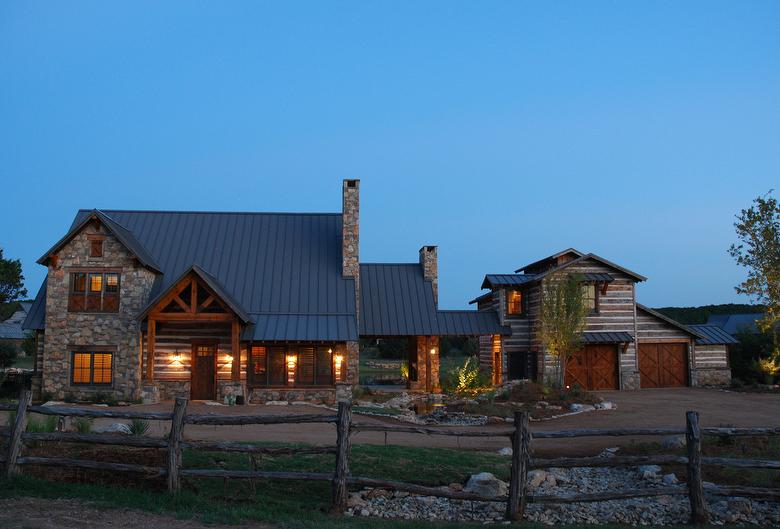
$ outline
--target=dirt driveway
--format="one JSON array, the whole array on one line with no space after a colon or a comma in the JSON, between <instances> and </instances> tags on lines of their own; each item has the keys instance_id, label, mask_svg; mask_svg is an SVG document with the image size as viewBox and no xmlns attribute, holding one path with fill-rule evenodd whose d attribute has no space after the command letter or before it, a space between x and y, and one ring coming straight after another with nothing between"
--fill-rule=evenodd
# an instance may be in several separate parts
<instances>
[{"instance_id":1,"label":"dirt driveway","mask_svg":"<svg viewBox=\"0 0 780 529\"><path fill-rule=\"evenodd\" d=\"M692 410L700 411L702 426L780 427L780 394L739 393L716 390L682 388L650 390L601 392L604 399L616 403L617 409L584 413L552 420L532 423L532 430L553 430L583 428L662 427L685 427L685 411ZM215 426L186 425L183 436L188 439L245 441L250 440L331 445L335 443L335 427L331 424L281 424L283 425ZM352 443L381 444L387 443L401 445L484 450L497 450L509 444L506 438L460 438L448 436L428 436L417 434L393 433L386 436L378 432L358 432L352 435ZM633 438L582 438L571 440L542 440L534 442L538 455L589 455L600 452L603 448L633 442ZM332 410L304 405L277 406L257 405L229 407L191 403L187 410L192 413L208 413L277 415L295 413L334 414ZM128 408L148 411L170 411L173 403L162 403L154 405L134 406ZM165 436L169 427L166 421L153 421L150 435ZM357 423L397 423L392 420L360 415L354 418ZM96 425L107 424L115 421L99 420ZM483 428L506 428L506 426L488 426Z\"/></svg>"}]
</instances>

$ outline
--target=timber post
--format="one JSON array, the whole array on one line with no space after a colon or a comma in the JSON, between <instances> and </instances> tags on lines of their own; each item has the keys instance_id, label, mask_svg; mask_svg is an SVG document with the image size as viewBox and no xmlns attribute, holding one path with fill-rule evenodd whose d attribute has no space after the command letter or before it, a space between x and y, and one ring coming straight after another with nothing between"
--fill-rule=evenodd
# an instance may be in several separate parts
<instances>
[{"instance_id":1,"label":"timber post","mask_svg":"<svg viewBox=\"0 0 780 529\"><path fill-rule=\"evenodd\" d=\"M526 488L527 474L530 458L530 444L531 440L529 426L529 416L527 412L514 412L514 431L511 436L512 456L511 474L506 514L507 519L513 521L522 521L526 500Z\"/></svg>"},{"instance_id":2,"label":"timber post","mask_svg":"<svg viewBox=\"0 0 780 529\"><path fill-rule=\"evenodd\" d=\"M340 402L338 406L337 435L336 462L336 466L332 484L332 502L331 513L340 514L344 512L347 506L347 499L348 493L347 480L349 472L350 431L351 417L351 404L347 402Z\"/></svg>"},{"instance_id":3,"label":"timber post","mask_svg":"<svg viewBox=\"0 0 780 529\"><path fill-rule=\"evenodd\" d=\"M168 441L167 474L167 480L168 492L175 494L179 492L181 488L180 477L181 461L182 463L181 442L185 415L187 404L187 398L183 397L176 397L175 402Z\"/></svg>"},{"instance_id":4,"label":"timber post","mask_svg":"<svg viewBox=\"0 0 780 529\"><path fill-rule=\"evenodd\" d=\"M21 452L22 442L22 433L26 430L28 419L28 410L32 401L32 392L26 389L21 391L17 408L15 420L11 430L6 457L6 462L4 472L5 478L10 478L17 473L17 461Z\"/></svg>"},{"instance_id":5,"label":"timber post","mask_svg":"<svg viewBox=\"0 0 780 529\"><path fill-rule=\"evenodd\" d=\"M701 450L702 436L701 430L699 424L699 413L691 410L686 413L686 438L688 462L687 467L687 477L689 497L691 512L691 524L698 525L703 525L709 523L709 515L703 492L702 474L701 470L702 460L702 454Z\"/></svg>"}]
</instances>

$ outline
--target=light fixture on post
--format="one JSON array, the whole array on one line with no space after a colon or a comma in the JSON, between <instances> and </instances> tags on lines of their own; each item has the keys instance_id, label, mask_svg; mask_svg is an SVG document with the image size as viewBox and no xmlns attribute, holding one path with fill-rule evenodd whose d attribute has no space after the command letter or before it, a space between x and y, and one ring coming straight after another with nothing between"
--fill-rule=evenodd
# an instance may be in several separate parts
<instances>
[{"instance_id":1,"label":"light fixture on post","mask_svg":"<svg viewBox=\"0 0 780 529\"><path fill-rule=\"evenodd\" d=\"M297 354L289 354L286 356L287 376L287 385L294 385L295 381L295 373L297 362Z\"/></svg>"},{"instance_id":2,"label":"light fixture on post","mask_svg":"<svg viewBox=\"0 0 780 529\"><path fill-rule=\"evenodd\" d=\"M342 379L344 356L341 354L337 354L333 356L334 366L334 377L336 382L340 382ZM332 353L332 349L329 349L329 353Z\"/></svg>"}]
</instances>

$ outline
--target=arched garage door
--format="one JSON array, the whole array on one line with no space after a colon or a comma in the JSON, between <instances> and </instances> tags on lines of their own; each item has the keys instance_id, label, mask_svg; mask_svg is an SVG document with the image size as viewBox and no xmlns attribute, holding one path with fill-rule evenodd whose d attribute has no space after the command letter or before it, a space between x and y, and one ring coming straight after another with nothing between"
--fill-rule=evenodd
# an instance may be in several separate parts
<instances>
[{"instance_id":1,"label":"arched garage door","mask_svg":"<svg viewBox=\"0 0 780 529\"><path fill-rule=\"evenodd\" d=\"M575 353L569 358L566 368L565 384L572 387L577 386L583 389L592 390L618 389L618 381L617 344L587 345Z\"/></svg>"},{"instance_id":2,"label":"arched garage door","mask_svg":"<svg viewBox=\"0 0 780 529\"><path fill-rule=\"evenodd\" d=\"M684 387L688 385L687 343L640 343L638 350L639 354L640 382L641 388Z\"/></svg>"}]
</instances>

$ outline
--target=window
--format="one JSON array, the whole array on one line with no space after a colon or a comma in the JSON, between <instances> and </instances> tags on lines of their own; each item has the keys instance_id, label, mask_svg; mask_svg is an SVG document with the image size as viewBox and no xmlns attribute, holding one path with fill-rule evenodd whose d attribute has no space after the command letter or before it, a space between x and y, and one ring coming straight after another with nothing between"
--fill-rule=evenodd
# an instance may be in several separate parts
<instances>
[{"instance_id":1,"label":"window","mask_svg":"<svg viewBox=\"0 0 780 529\"><path fill-rule=\"evenodd\" d=\"M598 301L599 303L597 285L594 283L586 283L582 285L583 300L587 308L593 313L599 312Z\"/></svg>"},{"instance_id":2,"label":"window","mask_svg":"<svg viewBox=\"0 0 780 529\"><path fill-rule=\"evenodd\" d=\"M252 346L251 351L251 382L256 386L325 386L334 384L334 359L333 346L324 345L318 346ZM343 362L343 355L334 355L340 362L338 367L341 371L346 367Z\"/></svg>"},{"instance_id":3,"label":"window","mask_svg":"<svg viewBox=\"0 0 780 529\"><path fill-rule=\"evenodd\" d=\"M106 352L73 352L72 357L72 385L95 385L106 386L112 384L112 366L113 354Z\"/></svg>"},{"instance_id":4,"label":"window","mask_svg":"<svg viewBox=\"0 0 780 529\"><path fill-rule=\"evenodd\" d=\"M524 297L522 292L518 290L509 290L507 293L507 315L519 315L524 314Z\"/></svg>"},{"instance_id":5,"label":"window","mask_svg":"<svg viewBox=\"0 0 780 529\"><path fill-rule=\"evenodd\" d=\"M117 312L119 307L119 295L120 285L119 274L115 272L76 272L70 274L71 284L68 307L69 312Z\"/></svg>"},{"instance_id":6,"label":"window","mask_svg":"<svg viewBox=\"0 0 780 529\"><path fill-rule=\"evenodd\" d=\"M90 257L103 257L103 239L90 239Z\"/></svg>"}]
</instances>

